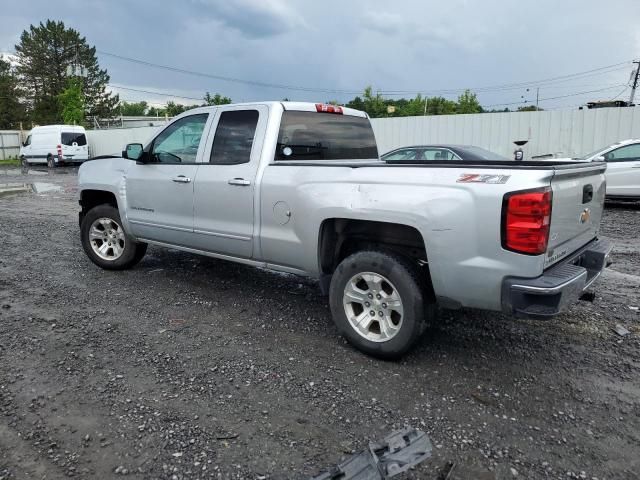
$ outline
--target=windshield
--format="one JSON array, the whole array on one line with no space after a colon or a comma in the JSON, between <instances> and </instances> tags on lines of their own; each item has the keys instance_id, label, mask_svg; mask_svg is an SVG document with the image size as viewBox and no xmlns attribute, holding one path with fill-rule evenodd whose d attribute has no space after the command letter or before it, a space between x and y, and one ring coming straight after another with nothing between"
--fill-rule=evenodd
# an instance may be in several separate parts
<instances>
[{"instance_id":1,"label":"windshield","mask_svg":"<svg viewBox=\"0 0 640 480\"><path fill-rule=\"evenodd\" d=\"M597 150L594 151L582 156L578 157L577 158L577 159L586 160L591 159L591 158L596 156L602 152L613 146L614 145L607 145L609 146L602 147Z\"/></svg>"}]
</instances>

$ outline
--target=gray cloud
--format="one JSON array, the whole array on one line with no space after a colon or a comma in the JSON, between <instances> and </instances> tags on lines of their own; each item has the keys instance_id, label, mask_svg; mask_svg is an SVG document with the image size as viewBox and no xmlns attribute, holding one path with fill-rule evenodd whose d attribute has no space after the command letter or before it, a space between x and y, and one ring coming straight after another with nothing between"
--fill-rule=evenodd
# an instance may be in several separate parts
<instances>
[{"instance_id":1,"label":"gray cloud","mask_svg":"<svg viewBox=\"0 0 640 480\"><path fill-rule=\"evenodd\" d=\"M282 0L229 0L222 2L211 0L197 0L195 4L203 9L202 14L207 15L210 19L240 32L245 36L252 38L263 38L288 32L297 27L305 26L304 18Z\"/></svg>"},{"instance_id":2,"label":"gray cloud","mask_svg":"<svg viewBox=\"0 0 640 480\"><path fill-rule=\"evenodd\" d=\"M59 19L79 30L99 50L191 70L270 83L343 90L361 90L369 84L376 90L407 91L406 95L448 89L459 89L537 80L582 71L631 59L640 55L640 33L635 20L640 17L640 1L618 0L615 11L627 13L610 22L611 5L599 0L525 0L518 2L494 0L450 0L443 2L416 0L325 0L321 2L238 0L195 0L175 2L108 0L32 0L20 3L7 3L0 18L0 51L11 51L23 29L46 18ZM100 64L107 68L114 84L134 86L139 84L152 91L198 97L207 91L223 93L238 101L290 98L298 100L350 100L354 93L336 94L260 87L165 71L100 55ZM578 92L609 88L602 92L567 97L543 102L542 107L571 106L592 100L612 98L623 88L617 86L628 81L631 64L610 72L542 86L539 97L560 97ZM535 98L535 93L513 89L478 94L486 106ZM145 99L144 93L122 92L127 99Z\"/></svg>"}]
</instances>

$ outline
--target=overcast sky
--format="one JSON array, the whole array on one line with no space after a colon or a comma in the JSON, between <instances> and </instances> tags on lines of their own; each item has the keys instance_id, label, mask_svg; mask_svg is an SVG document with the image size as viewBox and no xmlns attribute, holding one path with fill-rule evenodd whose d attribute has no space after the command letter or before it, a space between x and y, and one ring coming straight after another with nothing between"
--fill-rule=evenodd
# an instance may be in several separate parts
<instances>
[{"instance_id":1,"label":"overcast sky","mask_svg":"<svg viewBox=\"0 0 640 480\"><path fill-rule=\"evenodd\" d=\"M97 50L173 67L261 83L300 87L300 89L272 88L167 71L99 54L100 66L108 69L112 85L197 98L203 97L205 91L218 92L237 101L280 99L323 101L332 100L347 101L368 85L386 94L400 92L412 97L419 91L432 94L446 89L445 97L455 99L459 90L537 81L618 64L612 67L561 81L546 81L535 86L486 91L477 93L484 106L535 100L536 86L540 87L541 108L573 107L590 100L618 98L628 99L629 90L623 91L632 70L631 60L640 58L640 0L512 0L437 0L352 0L296 1L274 0L137 0L27 0L20 2L5 2L0 20L0 52L12 52L22 30L48 18L62 21L80 31ZM160 104L173 98L112 87L126 100L147 100ZM188 99L173 99L188 104Z\"/></svg>"}]
</instances>

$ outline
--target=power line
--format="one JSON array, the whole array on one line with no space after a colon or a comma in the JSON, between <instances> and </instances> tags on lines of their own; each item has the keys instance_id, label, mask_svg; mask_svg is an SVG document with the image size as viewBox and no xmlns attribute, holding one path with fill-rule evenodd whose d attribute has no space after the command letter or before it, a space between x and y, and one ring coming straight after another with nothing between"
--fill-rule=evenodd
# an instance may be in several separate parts
<instances>
[{"instance_id":1,"label":"power line","mask_svg":"<svg viewBox=\"0 0 640 480\"><path fill-rule=\"evenodd\" d=\"M623 89L615 96L609 101L611 101L615 100L623 94L629 87L628 85L625 85Z\"/></svg>"},{"instance_id":2,"label":"power line","mask_svg":"<svg viewBox=\"0 0 640 480\"><path fill-rule=\"evenodd\" d=\"M262 82L201 72L165 65L100 50L96 50L99 54L154 68L163 69L179 73L225 81L269 88L310 92L357 95L362 94L362 89L340 89L318 88L281 84ZM468 88L476 93L505 90L512 90L535 86L542 86L614 72L627 67L631 60L625 61L584 71L532 81L480 87ZM463 92L466 88L431 90L377 90L382 95L391 96L422 93L427 94L453 94Z\"/></svg>"},{"instance_id":3,"label":"power line","mask_svg":"<svg viewBox=\"0 0 640 480\"><path fill-rule=\"evenodd\" d=\"M191 100L204 101L202 96L198 98L194 97L190 97L177 94L160 92L133 88L129 87L125 87L117 84L109 83L108 86L113 88L125 90L130 91L150 94L178 98Z\"/></svg>"},{"instance_id":4,"label":"power line","mask_svg":"<svg viewBox=\"0 0 640 480\"><path fill-rule=\"evenodd\" d=\"M574 93L563 95L551 97L541 98L538 100L542 101L553 100L575 96L594 93L609 90L615 87L619 87L623 85L615 85L615 86L599 89ZM511 105L522 104L522 101L518 101L516 102L503 103L497 104L487 105L484 107L506 106Z\"/></svg>"},{"instance_id":5,"label":"power line","mask_svg":"<svg viewBox=\"0 0 640 480\"><path fill-rule=\"evenodd\" d=\"M383 90L378 91L382 94L390 96L422 93L425 94L455 94L468 89L476 93L485 93L506 91L513 90L520 90L525 88L542 87L551 88L555 84L610 73L628 68L628 61L623 64L614 64L617 68L610 66L569 75L561 77L553 77L549 79L524 83L510 84L482 87L470 87L461 89L423 90L391 90L387 91Z\"/></svg>"},{"instance_id":6,"label":"power line","mask_svg":"<svg viewBox=\"0 0 640 480\"><path fill-rule=\"evenodd\" d=\"M267 88L313 92L340 94L360 94L363 90L347 90L315 88L281 84L275 84L218 75L195 71L154 63L142 60L115 54L108 52L97 50L100 54L120 59L126 61L143 65L155 68L163 69L175 72L219 80L236 83L240 83L255 86L259 86Z\"/></svg>"}]
</instances>

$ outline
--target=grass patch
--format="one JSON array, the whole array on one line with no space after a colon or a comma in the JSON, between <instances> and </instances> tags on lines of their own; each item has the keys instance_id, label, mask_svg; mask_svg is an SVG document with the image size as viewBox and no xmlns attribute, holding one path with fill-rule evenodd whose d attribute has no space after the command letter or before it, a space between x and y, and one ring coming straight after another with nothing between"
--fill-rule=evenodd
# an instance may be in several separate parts
<instances>
[{"instance_id":1,"label":"grass patch","mask_svg":"<svg viewBox=\"0 0 640 480\"><path fill-rule=\"evenodd\" d=\"M19 159L15 158L11 158L9 159L0 159L0 166L15 166L17 167L21 165L21 163Z\"/></svg>"}]
</instances>

